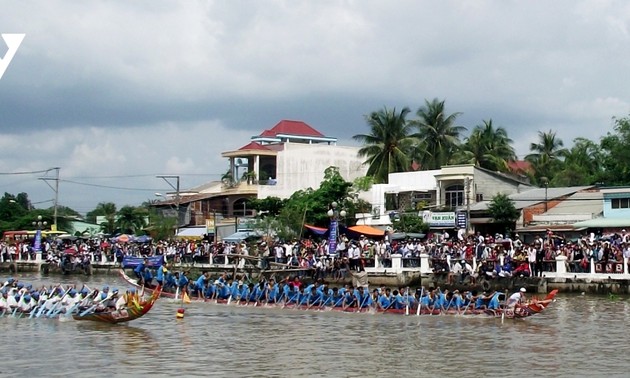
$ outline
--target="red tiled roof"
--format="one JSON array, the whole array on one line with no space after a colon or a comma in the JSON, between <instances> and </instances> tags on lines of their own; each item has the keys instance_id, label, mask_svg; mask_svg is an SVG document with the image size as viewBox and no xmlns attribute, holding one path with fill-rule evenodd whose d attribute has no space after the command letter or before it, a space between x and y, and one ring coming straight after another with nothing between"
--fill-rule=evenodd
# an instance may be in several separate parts
<instances>
[{"instance_id":1,"label":"red tiled roof","mask_svg":"<svg viewBox=\"0 0 630 378\"><path fill-rule=\"evenodd\" d=\"M264 146L259 143L255 142L251 142L246 145L240 148L239 147L239 151L244 150L270 150L270 149Z\"/></svg>"},{"instance_id":2,"label":"red tiled roof","mask_svg":"<svg viewBox=\"0 0 630 378\"><path fill-rule=\"evenodd\" d=\"M282 120L271 129L269 130L264 130L260 135L260 137L274 137L280 134L297 135L302 136L321 137L325 136L304 122L300 121Z\"/></svg>"},{"instance_id":3,"label":"red tiled roof","mask_svg":"<svg viewBox=\"0 0 630 378\"><path fill-rule=\"evenodd\" d=\"M527 161L523 160L519 160L515 161L511 161L507 162L509 170L513 172L522 172L524 173L529 172L533 170L533 167L531 163Z\"/></svg>"}]
</instances>

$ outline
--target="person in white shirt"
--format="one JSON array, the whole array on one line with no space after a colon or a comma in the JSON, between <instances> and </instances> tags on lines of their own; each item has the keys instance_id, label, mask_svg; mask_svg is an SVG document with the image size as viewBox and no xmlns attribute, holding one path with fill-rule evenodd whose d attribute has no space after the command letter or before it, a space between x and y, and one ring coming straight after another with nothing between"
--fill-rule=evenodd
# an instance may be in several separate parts
<instances>
[{"instance_id":1,"label":"person in white shirt","mask_svg":"<svg viewBox=\"0 0 630 378\"><path fill-rule=\"evenodd\" d=\"M457 237L460 242L463 242L465 240L465 236L466 232L465 228L459 228L457 231Z\"/></svg>"},{"instance_id":2,"label":"person in white shirt","mask_svg":"<svg viewBox=\"0 0 630 378\"><path fill-rule=\"evenodd\" d=\"M534 270L536 263L536 258L537 252L535 248L533 247L528 247L527 254L528 261L530 269L530 272L534 272L536 270Z\"/></svg>"},{"instance_id":3,"label":"person in white shirt","mask_svg":"<svg viewBox=\"0 0 630 378\"><path fill-rule=\"evenodd\" d=\"M360 262L361 252L359 248L356 243L357 242L352 241L351 244L350 248L348 251L349 258L350 262L350 269L353 269L358 270L360 265Z\"/></svg>"},{"instance_id":4,"label":"person in white shirt","mask_svg":"<svg viewBox=\"0 0 630 378\"><path fill-rule=\"evenodd\" d=\"M520 288L520 290L509 297L506 305L508 309L514 310L517 305L522 303L525 301L525 297L524 293L526 292L526 288Z\"/></svg>"},{"instance_id":5,"label":"person in white shirt","mask_svg":"<svg viewBox=\"0 0 630 378\"><path fill-rule=\"evenodd\" d=\"M460 277L463 270L462 265L461 265L459 260L456 260L454 264L453 263L449 273L448 274L447 281L449 285L450 285L454 284L454 280L455 276Z\"/></svg>"}]
</instances>

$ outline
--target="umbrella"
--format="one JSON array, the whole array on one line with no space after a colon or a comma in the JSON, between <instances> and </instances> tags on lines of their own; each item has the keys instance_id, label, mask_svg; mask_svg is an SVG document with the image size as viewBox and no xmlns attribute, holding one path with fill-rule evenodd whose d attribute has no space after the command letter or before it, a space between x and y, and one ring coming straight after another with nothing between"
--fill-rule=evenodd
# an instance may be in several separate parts
<instances>
[{"instance_id":1,"label":"umbrella","mask_svg":"<svg viewBox=\"0 0 630 378\"><path fill-rule=\"evenodd\" d=\"M123 242L124 243L129 241L130 239L129 235L123 234L117 238L118 243L119 242Z\"/></svg>"}]
</instances>

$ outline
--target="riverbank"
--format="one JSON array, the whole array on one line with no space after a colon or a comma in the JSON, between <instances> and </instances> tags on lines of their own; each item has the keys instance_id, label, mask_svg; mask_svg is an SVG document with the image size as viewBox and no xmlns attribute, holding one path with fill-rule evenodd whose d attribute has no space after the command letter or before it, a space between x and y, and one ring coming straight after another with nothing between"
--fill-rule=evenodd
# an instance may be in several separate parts
<instances>
[{"instance_id":1,"label":"riverbank","mask_svg":"<svg viewBox=\"0 0 630 378\"><path fill-rule=\"evenodd\" d=\"M425 255L411 259L405 259L397 255L385 261L366 260L366 270L371 287L381 286L396 287L438 287L451 290L504 291L514 291L524 286L529 293L546 293L556 288L564 293L615 294L630 294L630 277L627 260L619 264L618 268L603 274L595 262L591 262L590 271L584 273L570 272L565 258L559 257L554 265L548 266L542 277L512 277L477 280L473 286L469 279L462 283L449 284L447 274L433 274L429 257ZM273 269L261 271L256 263L259 258L249 257L248 263L243 259L234 263L222 255L206 263L174 264L172 269L178 271L189 270L191 277L196 277L206 270L214 276L227 272L232 274L241 273L247 274L255 280L262 275L266 277L274 276L277 280L291 275L303 276L308 282L311 272L307 270L293 269L282 269L277 265L272 265ZM18 260L0 263L0 272L6 275L24 273L37 273L44 275L88 276L93 275L119 275L120 263L111 261L94 261L85 268L78 267L71 271L63 270L57 265L35 260ZM351 274L346 274L345 278L338 280L326 279L334 285L352 284ZM474 258L471 263L476 266Z\"/></svg>"}]
</instances>

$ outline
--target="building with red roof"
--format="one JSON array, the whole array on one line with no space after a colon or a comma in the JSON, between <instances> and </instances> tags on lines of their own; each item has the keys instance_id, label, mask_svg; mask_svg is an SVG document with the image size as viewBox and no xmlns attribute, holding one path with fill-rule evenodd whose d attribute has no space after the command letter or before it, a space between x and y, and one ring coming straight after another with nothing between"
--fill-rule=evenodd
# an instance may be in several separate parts
<instances>
[{"instance_id":1,"label":"building with red roof","mask_svg":"<svg viewBox=\"0 0 630 378\"><path fill-rule=\"evenodd\" d=\"M272 197L287 198L297 191L309 188L318 188L324 176L324 170L331 166L338 167L341 174L348 181L365 176L367 168L358 154L359 147L337 145L337 138L326 136L303 121L289 120L282 120L271 128L264 130L238 149L222 152L221 156L228 159L229 170L220 181L205 184L180 193L176 197L169 192L170 201L161 201L155 205L168 210L168 206L186 208L186 217L182 217L182 225L202 225L216 217L240 217L252 215L252 210L247 208L247 203L250 199Z\"/></svg>"}]
</instances>

